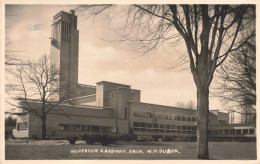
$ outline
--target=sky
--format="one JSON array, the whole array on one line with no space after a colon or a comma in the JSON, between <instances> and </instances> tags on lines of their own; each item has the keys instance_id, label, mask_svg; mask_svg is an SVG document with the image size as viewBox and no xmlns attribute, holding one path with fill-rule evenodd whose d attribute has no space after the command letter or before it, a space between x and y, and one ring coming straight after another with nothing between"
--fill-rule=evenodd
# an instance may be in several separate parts
<instances>
[{"instance_id":1,"label":"sky","mask_svg":"<svg viewBox=\"0 0 260 164\"><path fill-rule=\"evenodd\" d=\"M147 55L141 57L137 54L126 44L121 44L117 42L108 42L118 39L116 31L118 25L123 22L114 21L109 23L105 18L98 18L94 20L92 18L86 19L85 13L76 13L78 17L79 43L79 83L83 84L94 85L100 81L107 81L130 85L134 89L141 90L141 102L171 106L175 106L179 102L187 103L192 100L196 103L196 88L190 70L169 70L164 68L175 63L176 63L180 56L185 53L185 46L171 47L165 45L159 48ZM6 46L6 50L13 51L16 56L24 60L35 60L44 54L50 55L50 44L52 17L61 10L68 12L77 6L43 5L8 5L6 8L6 42L13 42ZM224 110L221 104L217 98L210 97L210 101L209 106L211 110L215 109ZM7 77L6 83L13 80Z\"/></svg>"}]
</instances>

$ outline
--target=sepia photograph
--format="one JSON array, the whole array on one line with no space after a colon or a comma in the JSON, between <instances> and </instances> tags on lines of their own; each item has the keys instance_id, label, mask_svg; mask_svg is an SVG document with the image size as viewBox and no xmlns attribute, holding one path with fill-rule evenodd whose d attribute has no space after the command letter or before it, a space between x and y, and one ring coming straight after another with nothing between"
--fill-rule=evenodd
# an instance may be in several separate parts
<instances>
[{"instance_id":1,"label":"sepia photograph","mask_svg":"<svg viewBox=\"0 0 260 164\"><path fill-rule=\"evenodd\" d=\"M1 101L4 107L2 116L5 133L1 142L5 162L11 162L15 160L128 160L158 160L228 160L257 162L256 71L256 19L257 7L256 3L223 4L176 4L172 3L158 4L71 4L4 4L4 20L1 26L4 30L3 72L4 86Z\"/></svg>"}]
</instances>

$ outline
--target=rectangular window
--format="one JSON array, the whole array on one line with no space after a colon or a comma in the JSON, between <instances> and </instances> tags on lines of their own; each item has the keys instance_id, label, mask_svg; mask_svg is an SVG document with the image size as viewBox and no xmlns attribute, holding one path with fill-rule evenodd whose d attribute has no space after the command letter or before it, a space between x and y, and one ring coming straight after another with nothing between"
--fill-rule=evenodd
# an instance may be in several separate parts
<instances>
[{"instance_id":1,"label":"rectangular window","mask_svg":"<svg viewBox=\"0 0 260 164\"><path fill-rule=\"evenodd\" d=\"M191 119L189 115L187 118L187 121L191 121Z\"/></svg>"},{"instance_id":2,"label":"rectangular window","mask_svg":"<svg viewBox=\"0 0 260 164\"><path fill-rule=\"evenodd\" d=\"M186 126L182 126L182 130L186 130Z\"/></svg>"},{"instance_id":3,"label":"rectangular window","mask_svg":"<svg viewBox=\"0 0 260 164\"><path fill-rule=\"evenodd\" d=\"M100 132L100 126L93 125L92 128L92 132Z\"/></svg>"},{"instance_id":4,"label":"rectangular window","mask_svg":"<svg viewBox=\"0 0 260 164\"><path fill-rule=\"evenodd\" d=\"M70 44L71 38L71 23L67 23L69 24L69 28L68 33L69 31L68 37L68 41Z\"/></svg>"},{"instance_id":5,"label":"rectangular window","mask_svg":"<svg viewBox=\"0 0 260 164\"><path fill-rule=\"evenodd\" d=\"M23 123L18 123L18 130L27 130L27 127L25 122L21 122Z\"/></svg>"},{"instance_id":6,"label":"rectangular window","mask_svg":"<svg viewBox=\"0 0 260 164\"><path fill-rule=\"evenodd\" d=\"M177 121L181 121L181 116L179 115L177 115L176 118Z\"/></svg>"},{"instance_id":7,"label":"rectangular window","mask_svg":"<svg viewBox=\"0 0 260 164\"><path fill-rule=\"evenodd\" d=\"M182 121L186 121L186 117L184 116L182 116Z\"/></svg>"},{"instance_id":8,"label":"rectangular window","mask_svg":"<svg viewBox=\"0 0 260 164\"><path fill-rule=\"evenodd\" d=\"M171 129L176 129L176 125L171 125Z\"/></svg>"},{"instance_id":9,"label":"rectangular window","mask_svg":"<svg viewBox=\"0 0 260 164\"><path fill-rule=\"evenodd\" d=\"M160 132L164 133L166 131L164 129L160 129Z\"/></svg>"},{"instance_id":10,"label":"rectangular window","mask_svg":"<svg viewBox=\"0 0 260 164\"><path fill-rule=\"evenodd\" d=\"M241 134L241 129L237 129L235 130L236 134Z\"/></svg>"},{"instance_id":11,"label":"rectangular window","mask_svg":"<svg viewBox=\"0 0 260 164\"><path fill-rule=\"evenodd\" d=\"M148 111L148 116L149 118L153 118L153 113L149 112Z\"/></svg>"},{"instance_id":12,"label":"rectangular window","mask_svg":"<svg viewBox=\"0 0 260 164\"><path fill-rule=\"evenodd\" d=\"M59 124L59 130L61 130L68 131L69 129L69 124Z\"/></svg>"},{"instance_id":13,"label":"rectangular window","mask_svg":"<svg viewBox=\"0 0 260 164\"><path fill-rule=\"evenodd\" d=\"M135 117L139 117L139 112L135 111L134 110L133 116Z\"/></svg>"},{"instance_id":14,"label":"rectangular window","mask_svg":"<svg viewBox=\"0 0 260 164\"><path fill-rule=\"evenodd\" d=\"M146 123L142 122L140 123L140 127L146 127Z\"/></svg>"},{"instance_id":15,"label":"rectangular window","mask_svg":"<svg viewBox=\"0 0 260 164\"><path fill-rule=\"evenodd\" d=\"M243 130L243 134L248 134L248 129L243 129L242 132Z\"/></svg>"},{"instance_id":16,"label":"rectangular window","mask_svg":"<svg viewBox=\"0 0 260 164\"><path fill-rule=\"evenodd\" d=\"M173 120L177 120L177 116L176 115L172 115Z\"/></svg>"},{"instance_id":17,"label":"rectangular window","mask_svg":"<svg viewBox=\"0 0 260 164\"><path fill-rule=\"evenodd\" d=\"M148 129L148 132L153 132L153 129Z\"/></svg>"},{"instance_id":18,"label":"rectangular window","mask_svg":"<svg viewBox=\"0 0 260 164\"><path fill-rule=\"evenodd\" d=\"M166 133L171 133L171 130L166 130Z\"/></svg>"},{"instance_id":19,"label":"rectangular window","mask_svg":"<svg viewBox=\"0 0 260 164\"><path fill-rule=\"evenodd\" d=\"M111 131L108 130L110 130L108 126L101 126L101 132L106 133Z\"/></svg>"},{"instance_id":20,"label":"rectangular window","mask_svg":"<svg viewBox=\"0 0 260 164\"><path fill-rule=\"evenodd\" d=\"M196 131L196 127L194 126L191 127L192 131Z\"/></svg>"},{"instance_id":21,"label":"rectangular window","mask_svg":"<svg viewBox=\"0 0 260 164\"><path fill-rule=\"evenodd\" d=\"M153 128L158 128L158 124L153 124Z\"/></svg>"},{"instance_id":22,"label":"rectangular window","mask_svg":"<svg viewBox=\"0 0 260 164\"><path fill-rule=\"evenodd\" d=\"M134 93L135 92L131 91L131 98L132 102L134 98Z\"/></svg>"},{"instance_id":23,"label":"rectangular window","mask_svg":"<svg viewBox=\"0 0 260 164\"><path fill-rule=\"evenodd\" d=\"M223 134L223 130L218 130L218 134Z\"/></svg>"},{"instance_id":24,"label":"rectangular window","mask_svg":"<svg viewBox=\"0 0 260 164\"><path fill-rule=\"evenodd\" d=\"M69 131L80 131L80 125L72 124L70 124L69 127Z\"/></svg>"},{"instance_id":25,"label":"rectangular window","mask_svg":"<svg viewBox=\"0 0 260 164\"><path fill-rule=\"evenodd\" d=\"M141 128L141 131L144 132L146 131L146 128Z\"/></svg>"},{"instance_id":26,"label":"rectangular window","mask_svg":"<svg viewBox=\"0 0 260 164\"><path fill-rule=\"evenodd\" d=\"M127 108L125 108L125 119L127 119Z\"/></svg>"},{"instance_id":27,"label":"rectangular window","mask_svg":"<svg viewBox=\"0 0 260 164\"><path fill-rule=\"evenodd\" d=\"M230 134L235 134L235 129L230 129L229 132L230 130Z\"/></svg>"},{"instance_id":28,"label":"rectangular window","mask_svg":"<svg viewBox=\"0 0 260 164\"><path fill-rule=\"evenodd\" d=\"M254 134L254 129L249 129L249 134Z\"/></svg>"},{"instance_id":29,"label":"rectangular window","mask_svg":"<svg viewBox=\"0 0 260 164\"><path fill-rule=\"evenodd\" d=\"M109 128L112 133L116 133L117 132L117 128L115 127L111 127Z\"/></svg>"},{"instance_id":30,"label":"rectangular window","mask_svg":"<svg viewBox=\"0 0 260 164\"><path fill-rule=\"evenodd\" d=\"M81 131L86 132L90 131L90 126L88 125L81 125Z\"/></svg>"},{"instance_id":31,"label":"rectangular window","mask_svg":"<svg viewBox=\"0 0 260 164\"><path fill-rule=\"evenodd\" d=\"M160 124L160 128L163 129L164 129L165 126L162 124Z\"/></svg>"},{"instance_id":32,"label":"rectangular window","mask_svg":"<svg viewBox=\"0 0 260 164\"><path fill-rule=\"evenodd\" d=\"M157 115L156 113L156 118L159 119L163 118L162 117L162 116L159 112Z\"/></svg>"},{"instance_id":33,"label":"rectangular window","mask_svg":"<svg viewBox=\"0 0 260 164\"><path fill-rule=\"evenodd\" d=\"M140 128L134 128L134 131L140 131Z\"/></svg>"},{"instance_id":34,"label":"rectangular window","mask_svg":"<svg viewBox=\"0 0 260 164\"><path fill-rule=\"evenodd\" d=\"M169 120L172 120L173 118L173 116L171 115L169 115Z\"/></svg>"},{"instance_id":35,"label":"rectangular window","mask_svg":"<svg viewBox=\"0 0 260 164\"><path fill-rule=\"evenodd\" d=\"M154 132L159 132L159 129L154 129Z\"/></svg>"},{"instance_id":36,"label":"rectangular window","mask_svg":"<svg viewBox=\"0 0 260 164\"><path fill-rule=\"evenodd\" d=\"M228 129L224 129L224 134L229 134L229 130Z\"/></svg>"},{"instance_id":37,"label":"rectangular window","mask_svg":"<svg viewBox=\"0 0 260 164\"><path fill-rule=\"evenodd\" d=\"M164 114L162 114L162 119L166 119L166 115Z\"/></svg>"},{"instance_id":38,"label":"rectangular window","mask_svg":"<svg viewBox=\"0 0 260 164\"><path fill-rule=\"evenodd\" d=\"M217 130L212 130L212 135L216 135L217 134Z\"/></svg>"},{"instance_id":39,"label":"rectangular window","mask_svg":"<svg viewBox=\"0 0 260 164\"><path fill-rule=\"evenodd\" d=\"M192 122L195 122L196 121L195 117L192 117Z\"/></svg>"},{"instance_id":40,"label":"rectangular window","mask_svg":"<svg viewBox=\"0 0 260 164\"><path fill-rule=\"evenodd\" d=\"M169 116L167 115L165 115L165 119L168 120L169 118Z\"/></svg>"},{"instance_id":41,"label":"rectangular window","mask_svg":"<svg viewBox=\"0 0 260 164\"><path fill-rule=\"evenodd\" d=\"M222 124L228 124L228 121L226 120L219 120L219 123Z\"/></svg>"},{"instance_id":42,"label":"rectangular window","mask_svg":"<svg viewBox=\"0 0 260 164\"><path fill-rule=\"evenodd\" d=\"M148 128L152 128L152 126L153 128L152 123L148 123Z\"/></svg>"},{"instance_id":43,"label":"rectangular window","mask_svg":"<svg viewBox=\"0 0 260 164\"><path fill-rule=\"evenodd\" d=\"M135 122L133 123L134 127L139 127L139 122Z\"/></svg>"}]
</instances>

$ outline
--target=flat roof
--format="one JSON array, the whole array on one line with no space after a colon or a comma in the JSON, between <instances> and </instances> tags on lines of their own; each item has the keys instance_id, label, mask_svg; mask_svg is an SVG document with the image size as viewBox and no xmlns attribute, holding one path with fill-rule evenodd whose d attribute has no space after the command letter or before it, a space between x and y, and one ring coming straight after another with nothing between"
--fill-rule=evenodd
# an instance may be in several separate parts
<instances>
[{"instance_id":1,"label":"flat roof","mask_svg":"<svg viewBox=\"0 0 260 164\"><path fill-rule=\"evenodd\" d=\"M58 105L63 106L61 105L66 106L82 107L96 109L111 109L111 107L102 107L98 106L84 105L76 105L68 104L64 102L63 102ZM29 102L41 103L41 101L39 100L26 100Z\"/></svg>"},{"instance_id":2,"label":"flat roof","mask_svg":"<svg viewBox=\"0 0 260 164\"><path fill-rule=\"evenodd\" d=\"M91 88L95 88L97 87L92 85L82 84L78 83L78 86L86 87Z\"/></svg>"},{"instance_id":3,"label":"flat roof","mask_svg":"<svg viewBox=\"0 0 260 164\"><path fill-rule=\"evenodd\" d=\"M92 94L90 95L82 96L69 99L64 100L64 102L66 102L76 100L85 98L89 97L96 96L96 94Z\"/></svg>"},{"instance_id":4,"label":"flat roof","mask_svg":"<svg viewBox=\"0 0 260 164\"><path fill-rule=\"evenodd\" d=\"M197 112L197 110L190 109L177 107L164 105L155 104L142 102L132 101L128 101L131 103L135 103L144 104L158 106L167 107L176 109L187 110Z\"/></svg>"},{"instance_id":5,"label":"flat roof","mask_svg":"<svg viewBox=\"0 0 260 164\"><path fill-rule=\"evenodd\" d=\"M226 126L231 127L229 126L238 127L243 127L252 126L256 126L256 124L252 123L250 124L220 124L210 125L210 124L207 126L219 126L217 127L222 126Z\"/></svg>"},{"instance_id":6,"label":"flat roof","mask_svg":"<svg viewBox=\"0 0 260 164\"><path fill-rule=\"evenodd\" d=\"M123 86L127 86L130 87L130 85L122 84L113 82L105 81L99 81L101 82L97 82L96 84L100 84L107 83L119 85Z\"/></svg>"},{"instance_id":7,"label":"flat roof","mask_svg":"<svg viewBox=\"0 0 260 164\"><path fill-rule=\"evenodd\" d=\"M69 15L73 15L76 16L76 15L69 12L66 12L62 10L63 11L58 12L57 14L53 16L54 19L63 14Z\"/></svg>"}]
</instances>

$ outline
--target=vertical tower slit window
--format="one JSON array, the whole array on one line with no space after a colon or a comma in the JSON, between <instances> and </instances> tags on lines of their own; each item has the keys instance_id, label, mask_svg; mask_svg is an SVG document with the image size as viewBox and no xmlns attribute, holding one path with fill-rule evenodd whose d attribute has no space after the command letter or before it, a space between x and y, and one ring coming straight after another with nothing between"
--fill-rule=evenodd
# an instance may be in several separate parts
<instances>
[{"instance_id":1,"label":"vertical tower slit window","mask_svg":"<svg viewBox=\"0 0 260 164\"><path fill-rule=\"evenodd\" d=\"M69 30L68 41L70 44L71 38L71 23L69 23Z\"/></svg>"},{"instance_id":2,"label":"vertical tower slit window","mask_svg":"<svg viewBox=\"0 0 260 164\"><path fill-rule=\"evenodd\" d=\"M65 20L65 42L67 42L67 22Z\"/></svg>"}]
</instances>

